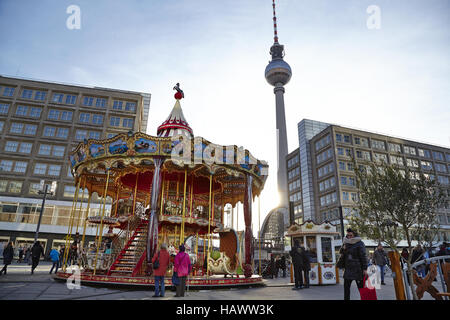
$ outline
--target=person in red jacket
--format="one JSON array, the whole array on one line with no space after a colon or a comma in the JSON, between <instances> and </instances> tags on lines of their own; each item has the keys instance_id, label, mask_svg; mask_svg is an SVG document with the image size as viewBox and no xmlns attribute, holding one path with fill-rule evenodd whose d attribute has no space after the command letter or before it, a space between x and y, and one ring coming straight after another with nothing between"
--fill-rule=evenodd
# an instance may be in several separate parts
<instances>
[{"instance_id":1,"label":"person in red jacket","mask_svg":"<svg viewBox=\"0 0 450 320\"><path fill-rule=\"evenodd\" d=\"M165 288L164 277L166 273L169 263L169 255L166 244L162 243L158 252L156 252L152 259L153 265L158 259L159 263L159 267L156 269L154 269L155 285L155 293L152 297L164 297L165 293Z\"/></svg>"}]
</instances>

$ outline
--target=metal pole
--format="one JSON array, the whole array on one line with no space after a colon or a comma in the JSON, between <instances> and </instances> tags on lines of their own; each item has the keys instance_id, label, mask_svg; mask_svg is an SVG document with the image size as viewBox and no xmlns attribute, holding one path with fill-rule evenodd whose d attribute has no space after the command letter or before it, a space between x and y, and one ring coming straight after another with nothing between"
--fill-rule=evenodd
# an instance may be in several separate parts
<instances>
[{"instance_id":1,"label":"metal pole","mask_svg":"<svg viewBox=\"0 0 450 320\"><path fill-rule=\"evenodd\" d=\"M49 185L45 184L44 195L41 207L41 211L39 217L37 226L35 236L34 242L36 242L37 241L40 227L42 216L45 209L45 203L47 194L48 186Z\"/></svg>"}]
</instances>

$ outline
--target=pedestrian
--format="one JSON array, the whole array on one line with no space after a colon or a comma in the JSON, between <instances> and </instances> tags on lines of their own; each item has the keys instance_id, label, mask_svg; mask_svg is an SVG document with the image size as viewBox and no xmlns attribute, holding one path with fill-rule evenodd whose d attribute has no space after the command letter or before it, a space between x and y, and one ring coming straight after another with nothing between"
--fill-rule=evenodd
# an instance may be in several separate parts
<instances>
[{"instance_id":1,"label":"pedestrian","mask_svg":"<svg viewBox=\"0 0 450 320\"><path fill-rule=\"evenodd\" d=\"M275 263L275 278L278 278L279 272L279 271L281 268L280 262L280 257L278 256L276 256Z\"/></svg>"},{"instance_id":2,"label":"pedestrian","mask_svg":"<svg viewBox=\"0 0 450 320\"><path fill-rule=\"evenodd\" d=\"M165 281L164 277L166 273L169 263L170 256L167 250L167 246L165 243L161 243L160 249L153 257L152 262L154 265L155 289L155 293L152 297L164 297L165 293ZM156 261L160 262L158 268L155 267L155 263Z\"/></svg>"},{"instance_id":3,"label":"pedestrian","mask_svg":"<svg viewBox=\"0 0 450 320\"><path fill-rule=\"evenodd\" d=\"M304 284L305 282L304 288L309 288L309 273L311 269L311 260L312 252L311 254L310 250L305 250L303 255L303 264L304 280ZM304 249L305 248L301 247L302 250L304 250Z\"/></svg>"},{"instance_id":4,"label":"pedestrian","mask_svg":"<svg viewBox=\"0 0 450 320\"><path fill-rule=\"evenodd\" d=\"M343 276L344 280L344 300L350 300L350 290L352 282L354 279L359 289L363 288L364 284L364 277L367 276L367 270L368 264L365 245L361 240L356 231L347 228L347 234L343 241L344 243L340 250L340 254L344 256L344 272Z\"/></svg>"},{"instance_id":5,"label":"pedestrian","mask_svg":"<svg viewBox=\"0 0 450 320\"><path fill-rule=\"evenodd\" d=\"M276 267L274 257L272 254L271 257L269 264L269 271L271 279L273 279L275 274Z\"/></svg>"},{"instance_id":6,"label":"pedestrian","mask_svg":"<svg viewBox=\"0 0 450 320\"><path fill-rule=\"evenodd\" d=\"M31 253L32 265L31 274L34 274L34 271L37 266L38 266L41 254L44 258L44 250L42 246L39 241L36 241L31 249Z\"/></svg>"},{"instance_id":7,"label":"pedestrian","mask_svg":"<svg viewBox=\"0 0 450 320\"><path fill-rule=\"evenodd\" d=\"M21 263L23 259L24 254L24 250L23 246L20 246L19 251L19 256L18 263Z\"/></svg>"},{"instance_id":8,"label":"pedestrian","mask_svg":"<svg viewBox=\"0 0 450 320\"><path fill-rule=\"evenodd\" d=\"M373 256L373 264L377 266L380 272L381 278L381 285L385 285L384 278L385 266L390 264L389 263L389 259L381 243L379 243L377 249L374 251Z\"/></svg>"},{"instance_id":9,"label":"pedestrian","mask_svg":"<svg viewBox=\"0 0 450 320\"><path fill-rule=\"evenodd\" d=\"M185 247L182 243L179 247L179 251L175 258L174 263L174 272L176 272L180 282L176 286L176 293L175 297L184 297L185 290L186 284L186 278L190 272L191 266L189 255L185 251Z\"/></svg>"},{"instance_id":10,"label":"pedestrian","mask_svg":"<svg viewBox=\"0 0 450 320\"><path fill-rule=\"evenodd\" d=\"M63 267L62 266L63 261L64 257L65 246L61 246L59 252L59 258L60 256L59 263L59 268Z\"/></svg>"},{"instance_id":11,"label":"pedestrian","mask_svg":"<svg viewBox=\"0 0 450 320\"><path fill-rule=\"evenodd\" d=\"M280 266L283 274L283 278L286 278L286 257L283 255L282 254L280 261Z\"/></svg>"},{"instance_id":12,"label":"pedestrian","mask_svg":"<svg viewBox=\"0 0 450 320\"><path fill-rule=\"evenodd\" d=\"M28 245L25 250L25 262L29 265L31 265L31 259L30 261L31 255L31 249Z\"/></svg>"},{"instance_id":13,"label":"pedestrian","mask_svg":"<svg viewBox=\"0 0 450 320\"><path fill-rule=\"evenodd\" d=\"M411 260L411 264L413 264L421 260L422 260L424 252L421 245L419 244L418 243L414 249L413 248ZM422 265L419 265L414 268L421 277L424 278L425 276L425 270L426 268L424 264L420 264Z\"/></svg>"},{"instance_id":14,"label":"pedestrian","mask_svg":"<svg viewBox=\"0 0 450 320\"><path fill-rule=\"evenodd\" d=\"M53 264L51 269L50 270L49 274L51 274L54 268L56 267L55 271L55 275L57 273L59 265L60 256L58 250L54 249L52 249L50 253L50 257Z\"/></svg>"},{"instance_id":15,"label":"pedestrian","mask_svg":"<svg viewBox=\"0 0 450 320\"><path fill-rule=\"evenodd\" d=\"M303 279L302 275L303 269L303 265L304 259L298 240L294 240L294 245L290 253L294 267L294 276L295 282L294 286L291 290L296 290L303 289Z\"/></svg>"},{"instance_id":16,"label":"pedestrian","mask_svg":"<svg viewBox=\"0 0 450 320\"><path fill-rule=\"evenodd\" d=\"M5 276L7 273L7 266L11 264L13 260L14 254L13 242L8 242L8 244L4 247L3 252L3 260L4 266L2 270L1 269L0 274L1 276L4 272Z\"/></svg>"}]
</instances>

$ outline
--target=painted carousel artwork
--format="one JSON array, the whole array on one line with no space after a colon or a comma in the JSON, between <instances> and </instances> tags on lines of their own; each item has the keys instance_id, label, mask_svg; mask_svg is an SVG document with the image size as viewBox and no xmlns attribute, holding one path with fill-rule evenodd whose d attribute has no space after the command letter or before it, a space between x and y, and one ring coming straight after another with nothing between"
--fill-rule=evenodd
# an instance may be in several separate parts
<instances>
[{"instance_id":1,"label":"painted carousel artwork","mask_svg":"<svg viewBox=\"0 0 450 320\"><path fill-rule=\"evenodd\" d=\"M194 137L193 131L185 119L180 102L184 95L177 83L174 107L168 118L158 127L157 136L131 132L120 134L105 140L87 140L79 144L69 156L71 168L75 179L76 191L65 248L69 248L73 240L79 236L78 248L81 283L116 284L143 286L154 286L154 280L151 259L162 243L166 243L173 258L181 242L186 245L193 267L192 274L187 281L190 286L207 287L250 285L262 284L262 277L253 274L252 200L262 192L267 177L268 163L255 159L249 151L235 146L218 146L200 137ZM230 205L235 207L238 202L243 202L245 229L241 238L234 230L224 226L225 206ZM92 194L97 194L101 201L101 207L97 215L82 216L80 209L84 200L89 208L82 213L88 214ZM72 270L67 267L68 249L63 257L63 266L54 278L64 280L72 276ZM87 225L98 227L95 243L88 245L84 242ZM75 235L73 225L78 218L83 224L82 235ZM166 275L166 284L171 285L172 268L170 266ZM87 190L88 196L83 195L77 190ZM110 203L106 211L108 198ZM245 246L240 246L242 240Z\"/></svg>"}]
</instances>

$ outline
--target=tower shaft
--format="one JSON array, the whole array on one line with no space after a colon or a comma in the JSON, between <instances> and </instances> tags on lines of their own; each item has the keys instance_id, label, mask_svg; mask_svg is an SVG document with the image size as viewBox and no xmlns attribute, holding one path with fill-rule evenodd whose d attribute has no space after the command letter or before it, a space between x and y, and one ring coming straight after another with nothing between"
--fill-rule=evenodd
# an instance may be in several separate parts
<instances>
[{"instance_id":1,"label":"tower shaft","mask_svg":"<svg viewBox=\"0 0 450 320\"><path fill-rule=\"evenodd\" d=\"M276 86L274 90L276 103L276 119L277 141L277 175L278 191L280 198L280 202L279 206L282 207L288 208L287 176L286 159L287 154L288 156L288 150L287 135L285 114L284 99L284 94L285 90L283 86L279 85L281 86Z\"/></svg>"}]
</instances>

